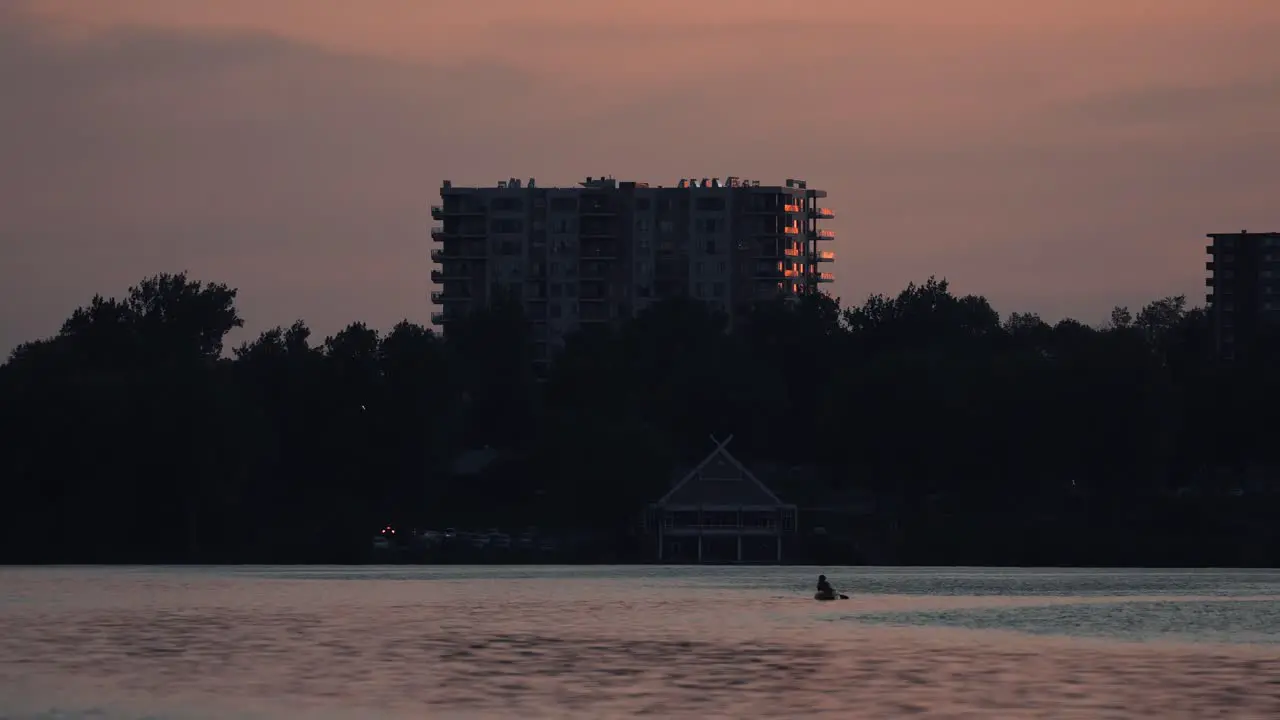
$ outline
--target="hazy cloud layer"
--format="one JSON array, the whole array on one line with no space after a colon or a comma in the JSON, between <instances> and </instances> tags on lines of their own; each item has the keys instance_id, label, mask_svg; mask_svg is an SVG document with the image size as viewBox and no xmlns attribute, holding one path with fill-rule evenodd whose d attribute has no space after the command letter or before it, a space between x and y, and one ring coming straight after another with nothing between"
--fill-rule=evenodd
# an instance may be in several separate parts
<instances>
[{"instance_id":1,"label":"hazy cloud layer","mask_svg":"<svg viewBox=\"0 0 1280 720\"><path fill-rule=\"evenodd\" d=\"M852 301L934 274L949 276L960 290L986 292L1002 311L1024 309L1101 321L1110 306L1181 291L1202 300L1204 232L1280 228L1280 45L1280 3L1117 2L1108 10L1049 0L1018 16L1007 0L947 4L819 3L825 15L797 18L733 1L623 9L559 0L504 18L499 1L464 7L390 0L360 6L279 0L208 2L43 0L30 15L0 8L0 194L0 278L12 299L0 309L0 348L50 333L68 312L95 292L116 293L148 273L181 269L238 286L251 329L304 317L325 333L354 318L381 324L428 317L429 209L442 178L483 184L513 176L560 184L603 173L667 184L685 176L805 177L830 191L839 233L836 293Z\"/></svg>"}]
</instances>

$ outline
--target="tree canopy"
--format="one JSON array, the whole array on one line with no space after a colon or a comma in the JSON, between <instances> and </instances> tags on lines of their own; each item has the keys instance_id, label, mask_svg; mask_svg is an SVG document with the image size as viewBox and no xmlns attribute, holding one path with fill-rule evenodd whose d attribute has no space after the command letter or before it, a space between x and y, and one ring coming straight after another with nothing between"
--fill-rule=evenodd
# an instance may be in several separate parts
<instances>
[{"instance_id":1,"label":"tree canopy","mask_svg":"<svg viewBox=\"0 0 1280 720\"><path fill-rule=\"evenodd\" d=\"M4 559L27 561L336 561L359 558L373 529L388 521L439 526L536 524L575 529L622 530L669 487L673 472L709 451L707 434L735 434L734 452L749 463L816 469L807 488L781 488L820 504L856 490L874 498L877 514L893 516L893 559L903 562L1146 562L1243 564L1274 561L1275 535L1260 508L1273 509L1277 383L1273 375L1220 366L1213 358L1207 315L1180 296L1156 300L1136 312L1117 307L1103 328L1066 319L1051 325L1030 312L1002 316L981 296L955 294L938 278L850 306L823 294L764 301L733 323L692 299L663 300L624 323L581 331L545 368L533 362L531 327L516 304L500 302L451 325L444 336L405 320L385 333L357 321L322 341L300 320L225 351L226 336L241 325L234 288L168 274L147 278L120 299L93 297L51 337L18 346L0 369L0 413L8 430L1 468L6 494ZM505 459L481 480L453 472L458 457L487 446Z\"/></svg>"}]
</instances>

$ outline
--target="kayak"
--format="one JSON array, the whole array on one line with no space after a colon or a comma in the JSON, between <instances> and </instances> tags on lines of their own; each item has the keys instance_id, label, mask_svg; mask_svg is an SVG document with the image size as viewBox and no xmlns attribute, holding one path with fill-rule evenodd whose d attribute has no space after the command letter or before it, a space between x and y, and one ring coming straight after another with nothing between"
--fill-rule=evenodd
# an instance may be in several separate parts
<instances>
[{"instance_id":1,"label":"kayak","mask_svg":"<svg viewBox=\"0 0 1280 720\"><path fill-rule=\"evenodd\" d=\"M814 600L824 601L828 601L835 600L837 596L833 593L825 593L819 592L814 595Z\"/></svg>"}]
</instances>

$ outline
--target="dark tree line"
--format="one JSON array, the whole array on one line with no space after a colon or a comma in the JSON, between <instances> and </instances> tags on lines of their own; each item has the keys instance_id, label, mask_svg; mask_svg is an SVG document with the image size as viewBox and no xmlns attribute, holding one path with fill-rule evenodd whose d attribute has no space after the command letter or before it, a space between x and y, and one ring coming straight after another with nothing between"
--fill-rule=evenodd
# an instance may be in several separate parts
<instances>
[{"instance_id":1,"label":"dark tree line","mask_svg":"<svg viewBox=\"0 0 1280 720\"><path fill-rule=\"evenodd\" d=\"M337 561L361 558L373 530L388 521L422 525L509 524L604 530L630 529L640 509L667 489L673 469L706 453L709 433L734 433L734 452L751 462L819 468L802 492L810 504L858 491L874 499L877 516L892 515L894 536L881 539L895 561L940 563L1253 564L1276 560L1271 467L1277 466L1277 380L1270 374L1223 367L1214 360L1207 317L1179 296L1157 300L1135 314L1118 307L1105 329L1017 313L1003 320L982 296L957 297L935 279L848 308L826 295L762 302L729 333L726 319L693 300L667 300L617 328L595 326L573 337L564 352L540 374L533 363L531 329L515 305L499 304L450 327L446 337L405 321L384 334L358 322L321 341L301 322L271 330L225 354L225 337L242 323L231 287L196 282L180 274L148 278L121 299L96 298L73 314L54 337L21 345L0 368L0 416L5 421L3 559L13 561ZM502 452L482 478L456 476L450 469L461 454L487 446Z\"/></svg>"}]
</instances>

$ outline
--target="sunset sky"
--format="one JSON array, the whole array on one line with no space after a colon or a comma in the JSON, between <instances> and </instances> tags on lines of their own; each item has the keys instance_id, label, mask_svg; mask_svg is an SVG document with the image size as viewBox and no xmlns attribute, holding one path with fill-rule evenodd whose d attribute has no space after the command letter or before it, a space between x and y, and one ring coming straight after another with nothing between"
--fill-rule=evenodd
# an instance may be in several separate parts
<instances>
[{"instance_id":1,"label":"sunset sky","mask_svg":"<svg viewBox=\"0 0 1280 720\"><path fill-rule=\"evenodd\" d=\"M248 328L234 340L303 317L322 337L357 319L385 329L401 318L428 323L430 207L446 177L458 184L489 184L511 176L567 186L591 174L672 185L682 177L804 178L829 191L838 234L835 293L851 303L937 274L959 291L985 293L1002 313L1018 310L1101 323L1110 307L1182 292L1202 304L1206 232L1280 228L1280 0L813 0L809 2L573 0L0 0L0 281L9 300L0 307L0 351L54 332L69 313L96 293L117 295L147 274L183 270L237 287Z\"/></svg>"}]
</instances>

